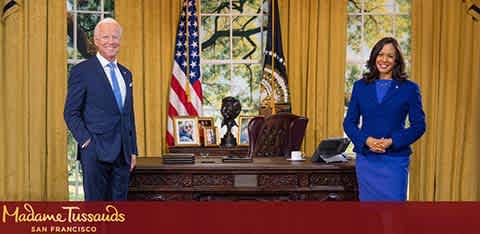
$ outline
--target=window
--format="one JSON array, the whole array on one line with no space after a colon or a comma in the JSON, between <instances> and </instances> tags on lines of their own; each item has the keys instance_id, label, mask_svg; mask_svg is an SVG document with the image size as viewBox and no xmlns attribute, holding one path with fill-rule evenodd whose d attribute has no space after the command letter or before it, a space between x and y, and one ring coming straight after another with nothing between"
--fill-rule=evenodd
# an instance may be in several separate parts
<instances>
[{"instance_id":1,"label":"window","mask_svg":"<svg viewBox=\"0 0 480 234\"><path fill-rule=\"evenodd\" d=\"M408 74L410 71L411 49L410 43L411 31L411 18L410 14L411 0L349 0L347 8L348 12L347 34L348 38L347 45L347 62L345 78L346 79L345 100L345 107L347 107L351 94L354 81L360 79L362 74L365 70L365 65L369 56L370 50L377 41L386 36L393 36L398 40L406 62L406 69Z\"/></svg>"},{"instance_id":2,"label":"window","mask_svg":"<svg viewBox=\"0 0 480 234\"><path fill-rule=\"evenodd\" d=\"M70 71L71 67L96 53L96 49L93 42L93 34L95 26L101 19L108 17L113 17L114 5L114 0L67 0L67 60L67 70ZM82 183L82 178L80 165L76 158L76 142L70 132L68 132L68 149L67 153L68 159L68 180L69 200L83 200L84 198Z\"/></svg>"},{"instance_id":3,"label":"window","mask_svg":"<svg viewBox=\"0 0 480 234\"><path fill-rule=\"evenodd\" d=\"M260 102L259 87L263 66L263 51L267 35L264 29L268 22L267 10L269 1L263 0L247 0L243 1L233 0L200 0L200 26L202 85L204 98L203 115L208 116L214 116L219 127L221 117L220 113L221 101L225 96L233 96L240 100L242 107L242 114L249 115L257 115Z\"/></svg>"}]
</instances>

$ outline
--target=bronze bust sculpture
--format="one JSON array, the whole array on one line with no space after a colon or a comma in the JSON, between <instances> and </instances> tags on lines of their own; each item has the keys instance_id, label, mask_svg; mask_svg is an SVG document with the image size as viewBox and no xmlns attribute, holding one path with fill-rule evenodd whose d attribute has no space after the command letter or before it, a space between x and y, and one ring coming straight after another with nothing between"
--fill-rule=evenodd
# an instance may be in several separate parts
<instances>
[{"instance_id":1,"label":"bronze bust sculpture","mask_svg":"<svg viewBox=\"0 0 480 234\"><path fill-rule=\"evenodd\" d=\"M221 146L226 147L233 147L237 145L237 143L236 139L231 132L231 128L234 126L238 126L235 120L235 119L240 113L241 109L241 105L239 101L233 97L229 96L222 99L221 113L223 117L222 124L221 126L227 126L227 130L224 136L222 137L221 142Z\"/></svg>"}]
</instances>

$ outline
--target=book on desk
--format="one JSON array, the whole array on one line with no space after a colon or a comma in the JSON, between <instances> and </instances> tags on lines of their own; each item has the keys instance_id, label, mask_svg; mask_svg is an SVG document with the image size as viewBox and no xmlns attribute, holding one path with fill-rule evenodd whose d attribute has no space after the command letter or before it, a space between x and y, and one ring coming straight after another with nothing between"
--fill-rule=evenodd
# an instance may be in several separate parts
<instances>
[{"instance_id":1,"label":"book on desk","mask_svg":"<svg viewBox=\"0 0 480 234\"><path fill-rule=\"evenodd\" d=\"M226 156L222 158L222 162L227 163L252 163L253 161L254 160L250 157L231 156L230 156Z\"/></svg>"},{"instance_id":2,"label":"book on desk","mask_svg":"<svg viewBox=\"0 0 480 234\"><path fill-rule=\"evenodd\" d=\"M167 153L162 156L163 162L165 164L191 164L195 163L195 158L194 154L184 153Z\"/></svg>"}]
</instances>

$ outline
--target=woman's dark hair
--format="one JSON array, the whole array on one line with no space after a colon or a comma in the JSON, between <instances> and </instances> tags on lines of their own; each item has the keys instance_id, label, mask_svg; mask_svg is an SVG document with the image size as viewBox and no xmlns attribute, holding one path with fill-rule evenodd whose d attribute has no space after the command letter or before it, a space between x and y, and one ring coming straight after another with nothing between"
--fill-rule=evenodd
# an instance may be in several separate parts
<instances>
[{"instance_id":1,"label":"woman's dark hair","mask_svg":"<svg viewBox=\"0 0 480 234\"><path fill-rule=\"evenodd\" d=\"M379 78L379 72L376 66L376 59L378 55L386 44L392 44L395 49L395 65L394 65L392 78L399 81L405 81L408 77L405 71L405 62L398 43L397 40L391 37L384 37L375 44L370 54L370 56L367 62L366 67L369 71L363 74L363 78L365 82L370 83Z\"/></svg>"}]
</instances>

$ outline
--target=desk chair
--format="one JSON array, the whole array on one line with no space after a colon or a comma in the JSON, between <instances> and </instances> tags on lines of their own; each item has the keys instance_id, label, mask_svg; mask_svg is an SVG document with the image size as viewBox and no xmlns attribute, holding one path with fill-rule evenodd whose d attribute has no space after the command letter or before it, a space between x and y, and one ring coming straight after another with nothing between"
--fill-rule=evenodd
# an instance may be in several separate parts
<instances>
[{"instance_id":1,"label":"desk chair","mask_svg":"<svg viewBox=\"0 0 480 234\"><path fill-rule=\"evenodd\" d=\"M308 119L304 117L288 113L278 113L280 114L271 115L267 117L259 116L253 118L248 124L249 146L249 157L276 157L281 156L286 157L290 157L290 151L300 150L301 143L304 137Z\"/></svg>"}]
</instances>

